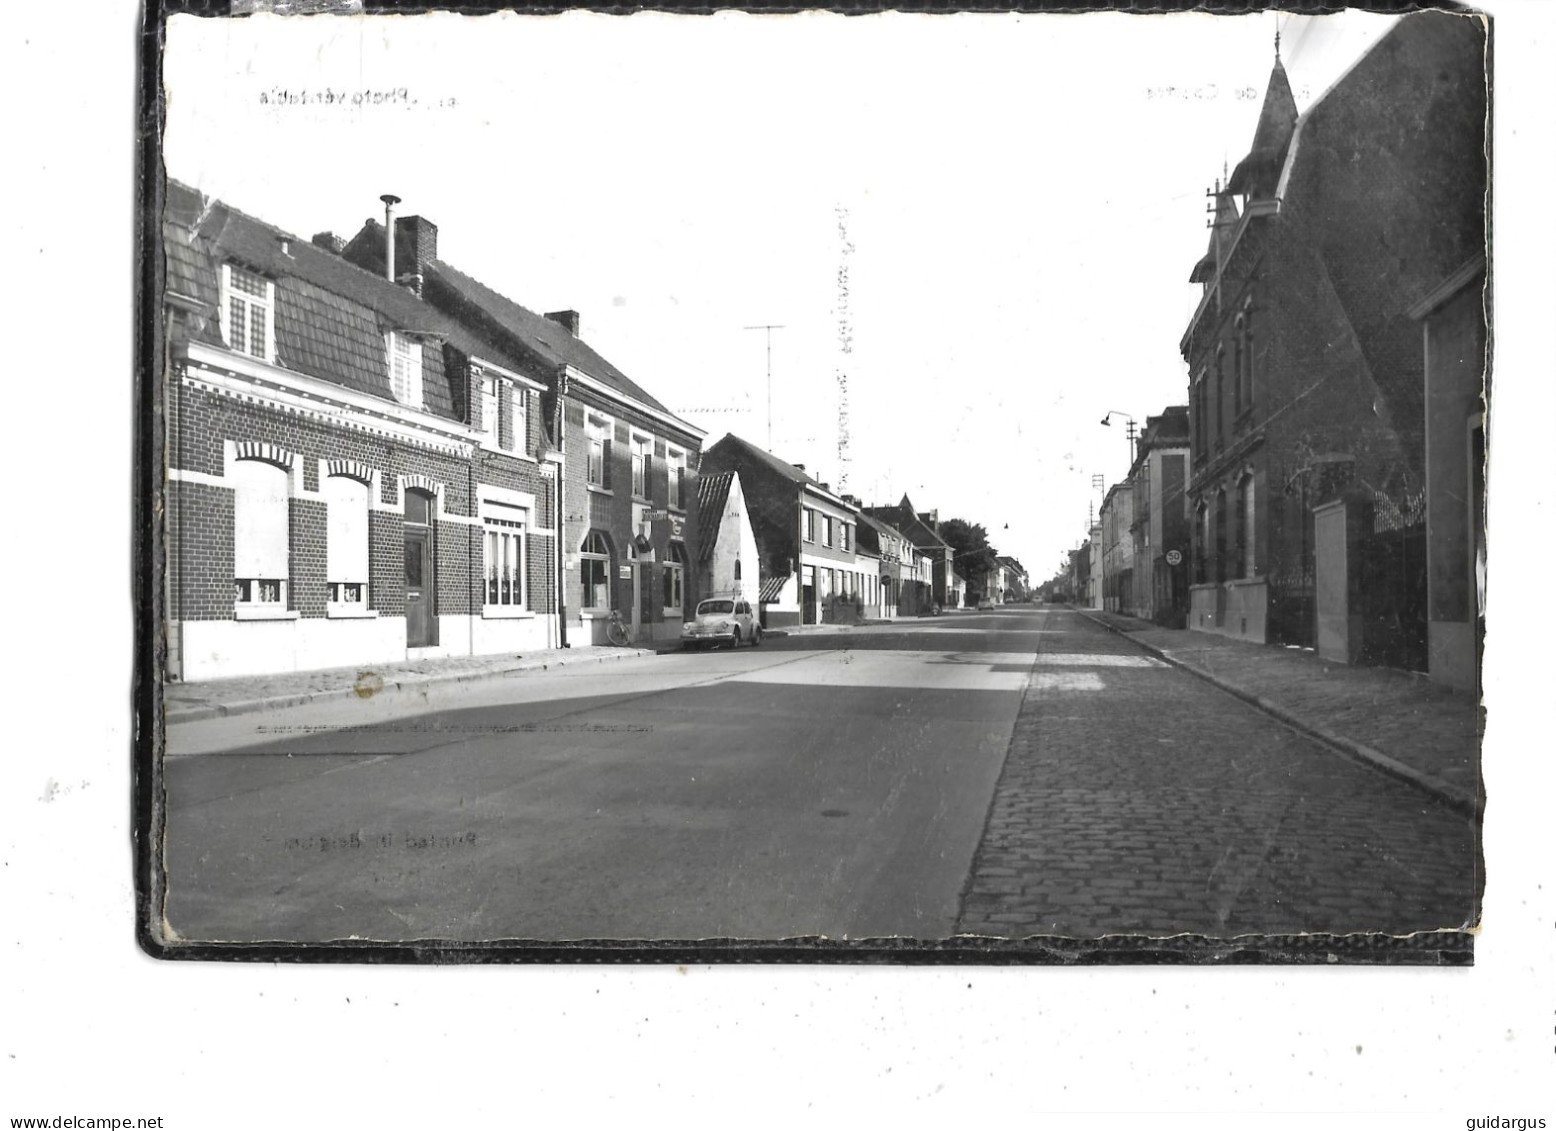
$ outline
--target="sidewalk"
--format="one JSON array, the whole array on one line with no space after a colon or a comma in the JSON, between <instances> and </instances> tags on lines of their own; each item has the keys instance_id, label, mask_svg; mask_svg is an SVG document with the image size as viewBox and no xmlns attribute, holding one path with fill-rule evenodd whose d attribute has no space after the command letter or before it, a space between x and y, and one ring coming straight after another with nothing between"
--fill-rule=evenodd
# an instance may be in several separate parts
<instances>
[{"instance_id":1,"label":"sidewalk","mask_svg":"<svg viewBox=\"0 0 1556 1131\"><path fill-rule=\"evenodd\" d=\"M164 687L164 714L168 725L204 719L271 710L353 695L365 698L378 694L574 665L606 662L656 654L652 648L583 647L498 655L450 657L388 664L269 674L201 682L167 682Z\"/></svg>"},{"instance_id":2,"label":"sidewalk","mask_svg":"<svg viewBox=\"0 0 1556 1131\"><path fill-rule=\"evenodd\" d=\"M1384 668L1342 665L1321 659L1315 652L1244 642L1208 633L1161 628L1135 617L1077 608L1082 615L1131 640L1155 655L1216 685L1342 753L1398 777L1464 811L1478 812L1482 805L1478 757L1482 712L1472 696L1442 688L1421 675Z\"/></svg>"}]
</instances>

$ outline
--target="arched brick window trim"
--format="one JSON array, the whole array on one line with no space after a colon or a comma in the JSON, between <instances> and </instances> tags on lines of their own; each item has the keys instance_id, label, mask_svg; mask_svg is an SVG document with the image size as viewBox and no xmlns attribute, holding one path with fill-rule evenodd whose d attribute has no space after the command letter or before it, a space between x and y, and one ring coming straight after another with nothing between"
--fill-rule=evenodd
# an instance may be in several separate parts
<instances>
[{"instance_id":1,"label":"arched brick window trim","mask_svg":"<svg viewBox=\"0 0 1556 1131\"><path fill-rule=\"evenodd\" d=\"M342 476L354 479L368 486L372 486L373 474L372 469L360 462L341 459L331 459L326 461L326 472L329 477Z\"/></svg>"},{"instance_id":2,"label":"arched brick window trim","mask_svg":"<svg viewBox=\"0 0 1556 1131\"><path fill-rule=\"evenodd\" d=\"M294 467L295 458L294 454L273 444L248 441L241 441L234 444L234 457L239 460L257 460L273 464L290 473Z\"/></svg>"},{"instance_id":3,"label":"arched brick window trim","mask_svg":"<svg viewBox=\"0 0 1556 1131\"><path fill-rule=\"evenodd\" d=\"M413 474L402 477L402 488L406 490L419 490L435 496L441 496L443 484L427 476L419 474Z\"/></svg>"}]
</instances>

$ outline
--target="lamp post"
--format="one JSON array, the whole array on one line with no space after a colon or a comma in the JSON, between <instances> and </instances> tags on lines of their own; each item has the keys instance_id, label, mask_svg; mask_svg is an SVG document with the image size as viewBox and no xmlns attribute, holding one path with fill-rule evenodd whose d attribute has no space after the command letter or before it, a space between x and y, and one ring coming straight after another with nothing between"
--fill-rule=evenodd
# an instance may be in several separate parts
<instances>
[{"instance_id":1,"label":"lamp post","mask_svg":"<svg viewBox=\"0 0 1556 1131\"><path fill-rule=\"evenodd\" d=\"M1104 415L1100 422L1104 426L1111 426L1111 418L1115 416L1123 416L1126 420L1126 434L1130 448L1130 464L1132 468L1135 456L1135 442L1137 434L1137 427L1135 419L1130 414L1115 410L1111 410Z\"/></svg>"}]
</instances>

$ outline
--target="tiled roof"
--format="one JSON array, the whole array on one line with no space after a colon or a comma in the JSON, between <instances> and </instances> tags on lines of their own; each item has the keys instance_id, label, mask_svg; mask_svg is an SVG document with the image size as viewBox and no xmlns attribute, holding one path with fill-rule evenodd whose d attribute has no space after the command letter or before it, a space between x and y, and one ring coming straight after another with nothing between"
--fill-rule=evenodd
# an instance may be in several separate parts
<instances>
[{"instance_id":1,"label":"tiled roof","mask_svg":"<svg viewBox=\"0 0 1556 1131\"><path fill-rule=\"evenodd\" d=\"M875 517L887 519L901 531L908 541L917 547L949 548L949 544L915 512L908 496L904 495L900 503L895 506L881 506L863 509Z\"/></svg>"},{"instance_id":2,"label":"tiled roof","mask_svg":"<svg viewBox=\"0 0 1556 1131\"><path fill-rule=\"evenodd\" d=\"M518 364L510 355L405 289L350 263L339 256L171 180L168 184L163 227L168 289L207 304L211 313L195 336L216 345L220 343L218 312L220 265L228 259L276 281L276 362L282 367L392 401L384 336L391 329L421 336L423 343L423 393L426 411L450 419L461 419L454 390L444 366L444 341L466 356L478 356L510 368Z\"/></svg>"},{"instance_id":3,"label":"tiled roof","mask_svg":"<svg viewBox=\"0 0 1556 1131\"><path fill-rule=\"evenodd\" d=\"M729 432L715 447L733 446L737 448L782 477L798 485L806 486L843 506L852 507L802 469L775 456L754 444Z\"/></svg>"},{"instance_id":4,"label":"tiled roof","mask_svg":"<svg viewBox=\"0 0 1556 1131\"><path fill-rule=\"evenodd\" d=\"M599 381L615 391L658 412L669 414L664 405L586 343L557 322L522 306L440 259L422 264L429 296L447 306L454 315L465 316L471 306L543 362L555 366L566 364Z\"/></svg>"},{"instance_id":5,"label":"tiled roof","mask_svg":"<svg viewBox=\"0 0 1556 1131\"><path fill-rule=\"evenodd\" d=\"M698 529L700 533L699 563L711 562L719 530L721 516L735 478L734 471L700 476L698 488Z\"/></svg>"}]
</instances>

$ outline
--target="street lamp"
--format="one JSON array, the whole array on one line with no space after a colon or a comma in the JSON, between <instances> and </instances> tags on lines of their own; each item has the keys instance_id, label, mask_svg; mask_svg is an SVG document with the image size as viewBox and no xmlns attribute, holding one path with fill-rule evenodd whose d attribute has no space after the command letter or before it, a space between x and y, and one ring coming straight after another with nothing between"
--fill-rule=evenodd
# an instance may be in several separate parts
<instances>
[{"instance_id":1,"label":"street lamp","mask_svg":"<svg viewBox=\"0 0 1556 1131\"><path fill-rule=\"evenodd\" d=\"M1123 416L1126 420L1126 434L1130 447L1130 464L1133 465L1135 454L1135 441L1137 434L1137 427L1135 419L1130 414L1115 410L1111 410L1104 415L1100 422L1104 426L1111 426L1111 417L1116 416Z\"/></svg>"}]
</instances>

